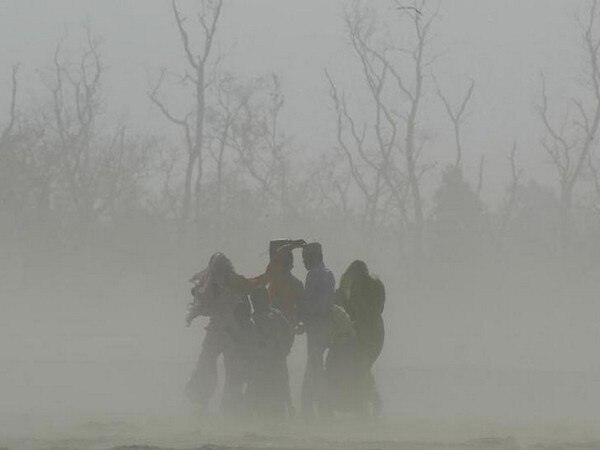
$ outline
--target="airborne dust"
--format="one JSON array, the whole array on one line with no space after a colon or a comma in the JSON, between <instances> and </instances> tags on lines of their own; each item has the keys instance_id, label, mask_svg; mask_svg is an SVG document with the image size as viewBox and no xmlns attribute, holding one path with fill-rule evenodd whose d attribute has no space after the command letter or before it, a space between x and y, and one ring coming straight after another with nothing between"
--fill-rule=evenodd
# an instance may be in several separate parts
<instances>
[{"instance_id":1,"label":"airborne dust","mask_svg":"<svg viewBox=\"0 0 600 450\"><path fill-rule=\"evenodd\" d=\"M0 9L0 448L110 448L126 445L150 445L165 448L198 448L208 444L242 448L600 448L600 326L600 152L594 138L600 124L600 2L548 0L512 1L284 1L278 0L144 1L1 1ZM373 371L384 404L381 417L343 415L306 427L299 417L285 423L235 423L219 416L224 367L219 364L219 384L208 414L200 414L183 393L198 357L207 319L199 318L187 329L185 319L193 274L205 268L213 252L224 252L242 276L262 274L269 260L269 241L278 237L318 241L337 282L352 260L363 259L385 285L385 345ZM307 338L298 336L288 359L293 403L299 408ZM307 273L296 250L293 273L303 281Z\"/></svg>"}]
</instances>

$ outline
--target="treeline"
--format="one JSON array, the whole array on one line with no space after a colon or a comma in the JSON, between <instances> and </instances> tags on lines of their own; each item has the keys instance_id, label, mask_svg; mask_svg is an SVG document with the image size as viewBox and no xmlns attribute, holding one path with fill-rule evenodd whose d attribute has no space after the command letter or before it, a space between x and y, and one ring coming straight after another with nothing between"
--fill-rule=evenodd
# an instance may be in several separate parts
<instances>
[{"instance_id":1,"label":"treeline","mask_svg":"<svg viewBox=\"0 0 600 450\"><path fill-rule=\"evenodd\" d=\"M98 252L126 254L135 261L175 259L196 260L219 248L242 255L279 236L318 238L335 247L340 263L358 255L377 261L388 277L398 274L407 282L430 283L435 278L492 266L494 275L537 265L588 270L600 262L600 183L595 136L600 122L600 38L596 35L597 1L589 2L589 16L582 20L582 36L587 64L580 70L587 94L563 107L553 104L543 82L538 113L546 132L540 141L556 175L555 185L541 185L519 167L520 148L515 144L509 156L505 197L501 205L485 205L480 195L485 173L485 160L481 158L478 181L470 183L463 174L463 161L469 156L463 148L461 126L468 117L475 80L455 105L437 84L430 41L439 17L433 5L418 1L413 8L397 6L398 15L381 22L367 4L353 3L345 12L346 36L364 89L359 95L343 90L328 71L323 80L329 87L332 125L331 148L309 157L283 129L281 114L286 106L284 82L275 74L247 77L221 70L215 46L224 9L222 0L203 1L198 12L182 12L176 2L171 3L177 41L186 69L179 74L163 68L147 91L148 101L180 138L133 132L126 122L115 122L107 113L106 67L101 42L88 25L78 53L67 53L62 40L39 73L45 94L28 103L19 83L19 65L14 66L0 139L0 241L6 255L3 266L30 278L33 269L48 270L49 261ZM440 168L421 156L430 142L425 129L435 128L423 111L423 97L435 95L454 132L446 146L456 155L452 164ZM434 181L437 186L430 195L423 180ZM186 14L199 16L197 21L185 21Z\"/></svg>"}]
</instances>

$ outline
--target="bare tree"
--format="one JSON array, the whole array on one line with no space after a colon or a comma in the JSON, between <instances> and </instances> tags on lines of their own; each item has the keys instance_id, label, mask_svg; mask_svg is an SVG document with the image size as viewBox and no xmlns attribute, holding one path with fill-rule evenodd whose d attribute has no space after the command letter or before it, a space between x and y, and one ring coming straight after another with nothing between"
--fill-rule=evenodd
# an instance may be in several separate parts
<instances>
[{"instance_id":1,"label":"bare tree","mask_svg":"<svg viewBox=\"0 0 600 450\"><path fill-rule=\"evenodd\" d=\"M337 149L345 156L350 176L364 199L364 207L361 215L361 222L365 236L372 236L374 228L379 217L381 200L385 193L385 187L384 172L389 173L385 164L385 158L378 158L369 151L370 144L367 140L367 125L365 124L359 128L348 110L345 97L341 97L333 81L327 72L324 72L330 84L330 94L336 116L336 130ZM393 147L391 145L383 148L385 155L389 158L389 153ZM382 135L380 124L375 124L375 128L380 139ZM345 195L340 197L346 205L347 199ZM379 112L381 108L376 108Z\"/></svg>"},{"instance_id":2,"label":"bare tree","mask_svg":"<svg viewBox=\"0 0 600 450\"><path fill-rule=\"evenodd\" d=\"M70 197L83 220L91 220L94 215L94 180L92 175L93 143L96 123L102 107L102 80L105 69L99 53L99 40L93 37L89 23L85 26L86 46L78 62L71 68L61 55L64 38L60 41L55 50L52 69L53 75L48 84L52 97L53 127L57 133L59 150L62 154L61 159L65 181Z\"/></svg>"},{"instance_id":3,"label":"bare tree","mask_svg":"<svg viewBox=\"0 0 600 450\"><path fill-rule=\"evenodd\" d=\"M5 201L16 215L24 215L37 214L46 221L50 207L50 200L53 189L61 170L56 150L52 148L47 137L47 126L41 113L41 109L37 109L29 115L17 114L18 74L19 65L14 65L12 71L11 100L9 110L9 117L0 137L0 202Z\"/></svg>"},{"instance_id":4,"label":"bare tree","mask_svg":"<svg viewBox=\"0 0 600 450\"><path fill-rule=\"evenodd\" d=\"M352 48L360 60L363 76L374 106L373 129L380 160L378 178L383 177L397 208L401 213L401 225L399 229L403 230L406 223L406 196L408 191L405 173L401 168L395 154L399 148L400 130L398 123L398 116L390 106L385 103L386 95L385 88L389 78L391 68L383 53L378 52L372 42L374 37L374 22L368 10L359 8L357 3L351 13L347 13L345 17L347 31ZM372 162L370 167L375 168Z\"/></svg>"},{"instance_id":5,"label":"bare tree","mask_svg":"<svg viewBox=\"0 0 600 450\"><path fill-rule=\"evenodd\" d=\"M15 124L17 120L17 115L16 108L17 102L18 82L17 78L19 66L18 64L15 64L12 69L12 76L11 99L9 109L9 115L8 120L5 126L0 135L0 143L4 142L10 135L14 128Z\"/></svg>"},{"instance_id":6,"label":"bare tree","mask_svg":"<svg viewBox=\"0 0 600 450\"><path fill-rule=\"evenodd\" d=\"M263 145L270 156L275 177L279 180L278 193L279 206L283 217L287 216L291 203L288 198L289 182L289 160L288 156L291 140L286 137L284 130L280 127L281 114L285 101L282 91L281 80L277 75L271 74L270 79L267 85L267 98L263 118L263 132L261 138Z\"/></svg>"},{"instance_id":7,"label":"bare tree","mask_svg":"<svg viewBox=\"0 0 600 450\"><path fill-rule=\"evenodd\" d=\"M353 7L346 11L344 18L348 40L359 62L363 79L369 96L372 101L372 113L363 119L356 118L349 112L345 95L339 95L335 84L327 72L326 73L330 87L330 95L337 113L338 145L345 155L352 178L365 199L365 206L362 221L368 231L388 219L388 213L393 209L399 212L394 228L398 229L398 235L402 236L407 223L406 206L407 183L405 175L398 158L400 131L397 115L387 101L389 96L386 88L390 78L389 64L376 49L374 42L375 38L376 25L370 9L361 7L360 3L354 3ZM349 143L346 143L344 134L348 134Z\"/></svg>"},{"instance_id":8,"label":"bare tree","mask_svg":"<svg viewBox=\"0 0 600 450\"><path fill-rule=\"evenodd\" d=\"M238 161L240 165L253 181L258 183L259 189L259 196L264 205L268 200L275 201L282 217L286 216L292 206L288 198L289 180L289 147L290 141L280 127L280 117L284 102L280 80L275 74L254 86L252 94L245 93L247 99L242 102L242 107L238 115L238 119L232 128L231 143L238 155Z\"/></svg>"},{"instance_id":9,"label":"bare tree","mask_svg":"<svg viewBox=\"0 0 600 450\"><path fill-rule=\"evenodd\" d=\"M485 160L485 155L481 154L478 169L478 178L476 188L476 192L479 198L481 194L483 187L484 178Z\"/></svg>"},{"instance_id":10,"label":"bare tree","mask_svg":"<svg viewBox=\"0 0 600 450\"><path fill-rule=\"evenodd\" d=\"M350 190L353 180L352 175L347 173L345 167L339 174L337 169L340 167L338 155L322 154L317 163L314 164L317 169L310 172L308 179L308 184L313 187L317 194L315 200L309 202L316 211L333 210L338 210L341 214L342 223L347 224L350 220L352 216L352 209L350 203Z\"/></svg>"},{"instance_id":11,"label":"bare tree","mask_svg":"<svg viewBox=\"0 0 600 450\"><path fill-rule=\"evenodd\" d=\"M600 173L598 169L597 164L594 160L591 155L588 159L588 169L592 179L594 190L592 204L593 209L600 218Z\"/></svg>"},{"instance_id":12,"label":"bare tree","mask_svg":"<svg viewBox=\"0 0 600 450\"><path fill-rule=\"evenodd\" d=\"M174 180L176 177L176 171L179 161L179 155L176 148L167 148L163 145L158 146L163 150L156 153L155 171L154 175L161 187L158 191L148 199L147 204L150 208L151 213L156 217L162 220L168 220L173 219L178 222L180 211L181 194L178 191L178 184Z\"/></svg>"},{"instance_id":13,"label":"bare tree","mask_svg":"<svg viewBox=\"0 0 600 450\"><path fill-rule=\"evenodd\" d=\"M232 147L231 138L232 130L235 126L241 111L250 100L253 94L253 88L230 74L219 77L215 76L216 82L216 104L211 111L209 123L211 129L208 134L210 142L209 149L216 165L216 209L217 217L221 217L224 185L226 176L225 169L227 149Z\"/></svg>"},{"instance_id":14,"label":"bare tree","mask_svg":"<svg viewBox=\"0 0 600 450\"><path fill-rule=\"evenodd\" d=\"M518 167L516 160L517 146L516 140L514 140L509 159L510 163L511 180L507 190L507 198L501 215L499 231L496 240L496 248L498 253L499 253L506 238L506 233L518 200L518 195L523 172L522 168Z\"/></svg>"},{"instance_id":15,"label":"bare tree","mask_svg":"<svg viewBox=\"0 0 600 450\"><path fill-rule=\"evenodd\" d=\"M376 26L370 10L364 8L358 3L346 14L345 19L350 43L359 60L368 91L375 107L375 116L373 128L381 164L379 173L393 197L402 218L406 219L408 197L412 208L412 223L414 232L415 256L418 261L422 260L423 251L424 221L423 202L420 185L422 177L429 168L418 161L423 147L417 136L419 114L424 94L425 72L435 59L429 56L428 50L430 42L432 25L437 16L437 10L430 13L425 10L425 0L408 7L397 2L397 9L401 17L408 20L413 41L407 46L399 46L392 42L377 45L374 38ZM404 161L402 169L397 162L396 154L401 155ZM360 141L361 136L358 132L355 137L355 141Z\"/></svg>"},{"instance_id":16,"label":"bare tree","mask_svg":"<svg viewBox=\"0 0 600 450\"><path fill-rule=\"evenodd\" d=\"M412 26L415 43L409 49L400 49L402 53L407 54L412 64L412 75L404 76L390 64L390 70L395 79L400 90L409 101L408 114L404 116L406 129L405 128L404 148L408 181L413 204L415 220L417 247L417 257L421 257L423 252L422 248L423 244L424 221L423 204L420 188L420 180L421 176L418 163L419 149L416 143L416 132L419 113L423 97L425 75L424 71L431 65L435 58L427 56L431 35L431 27L438 15L439 7L430 14L424 13L427 1L423 0L414 4L414 9L400 11L403 15L407 16ZM399 0L395 0L398 6L402 6Z\"/></svg>"},{"instance_id":17,"label":"bare tree","mask_svg":"<svg viewBox=\"0 0 600 450\"><path fill-rule=\"evenodd\" d=\"M204 129L205 123L207 81L206 77L208 61L213 47L218 23L222 8L223 0L203 0L201 4L201 11L198 15L198 19L202 32L203 41L198 50L194 50L185 25L186 20L179 12L176 2L172 0L172 11L176 22L189 71L179 78L186 85L191 84L195 94L195 102L193 110L180 117L170 111L168 106L158 97L167 72L163 70L157 82L149 94L151 100L168 120L183 130L188 154L185 173L184 188L181 217L183 224L188 220L193 195L194 201L194 213L197 221L200 215L201 188L203 180L203 167L204 159L203 150L205 135Z\"/></svg>"},{"instance_id":18,"label":"bare tree","mask_svg":"<svg viewBox=\"0 0 600 450\"><path fill-rule=\"evenodd\" d=\"M472 96L475 85L474 80L471 80L470 85L461 102L458 108L453 108L447 97L442 92L436 81L438 95L443 103L446 111L452 123L453 127L456 149L456 153L455 167L460 167L463 153L461 138L461 125L463 122L467 106Z\"/></svg>"},{"instance_id":19,"label":"bare tree","mask_svg":"<svg viewBox=\"0 0 600 450\"><path fill-rule=\"evenodd\" d=\"M18 79L17 81L18 65L14 65L12 69L11 101L8 110L8 117L0 135L0 205L4 206L7 200L9 191L13 180L11 179L14 174L13 162L11 156L11 147L10 142L17 119L16 104L17 106Z\"/></svg>"},{"instance_id":20,"label":"bare tree","mask_svg":"<svg viewBox=\"0 0 600 450\"><path fill-rule=\"evenodd\" d=\"M47 117L49 129L55 131L46 141L45 160L39 160L50 170L52 165L48 159L52 155L60 166L55 189L64 202L69 200L83 231L102 218L115 213L118 203L138 188L140 180L147 175L152 147L150 141L142 141L136 137L127 137L126 126L120 123L113 132L106 133L101 129L101 118L104 112L104 98L103 81L106 69L103 63L100 51L100 40L92 35L90 24L84 26L86 40L84 49L74 64L69 63L67 58L63 56L62 48L64 39L60 41L55 50L50 76L45 80L51 95L51 114Z\"/></svg>"},{"instance_id":21,"label":"bare tree","mask_svg":"<svg viewBox=\"0 0 600 450\"><path fill-rule=\"evenodd\" d=\"M564 251L568 247L572 234L572 214L575 189L589 160L593 147L594 139L600 125L600 65L598 60L600 48L600 38L596 35L595 28L598 12L598 0L592 0L590 4L589 15L585 23L581 23L583 35L584 48L588 59L587 75L590 89L589 102L588 108L578 97L571 99L577 110L577 116L573 121L567 112L560 124L554 124L551 119L545 78L542 74L542 102L539 108L539 113L547 135L542 140L543 146L550 157L558 176L560 193L561 225L561 239Z\"/></svg>"}]
</instances>

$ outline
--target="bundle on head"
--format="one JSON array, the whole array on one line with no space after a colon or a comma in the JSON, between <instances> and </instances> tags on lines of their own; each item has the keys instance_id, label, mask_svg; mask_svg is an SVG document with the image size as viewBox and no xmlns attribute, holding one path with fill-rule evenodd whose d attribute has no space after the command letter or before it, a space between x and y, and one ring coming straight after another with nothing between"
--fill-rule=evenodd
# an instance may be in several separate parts
<instances>
[{"instance_id":1,"label":"bundle on head","mask_svg":"<svg viewBox=\"0 0 600 450\"><path fill-rule=\"evenodd\" d=\"M290 239L274 239L276 240L271 240L269 244L269 251L270 261L273 261L279 249L284 246L288 246L294 242Z\"/></svg>"}]
</instances>

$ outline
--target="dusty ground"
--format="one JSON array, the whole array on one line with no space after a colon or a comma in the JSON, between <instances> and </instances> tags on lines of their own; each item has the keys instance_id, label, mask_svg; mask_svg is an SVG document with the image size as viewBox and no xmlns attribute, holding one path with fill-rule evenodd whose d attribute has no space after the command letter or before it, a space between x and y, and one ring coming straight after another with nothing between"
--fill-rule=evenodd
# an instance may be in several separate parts
<instances>
[{"instance_id":1,"label":"dusty ground","mask_svg":"<svg viewBox=\"0 0 600 450\"><path fill-rule=\"evenodd\" d=\"M600 378L595 374L523 372L454 371L450 369L385 371L380 386L389 414L376 421L359 421L350 417L343 417L308 428L299 421L282 424L232 424L216 417L198 413L187 404L181 392L193 364L88 362L84 363L63 362L19 363L13 362L0 366L0 448L29 450L141 448L152 449L317 449L381 450L396 449L419 450L486 450L522 449L527 450L600 450ZM298 387L300 369L292 371L293 385Z\"/></svg>"},{"instance_id":2,"label":"dusty ground","mask_svg":"<svg viewBox=\"0 0 600 450\"><path fill-rule=\"evenodd\" d=\"M232 424L214 417L202 416L192 412L178 417L147 417L81 418L69 424L52 422L38 424L34 433L20 436L16 433L0 439L0 448L15 449L143 449L147 450L178 449L267 449L320 450L332 449L381 450L401 449L412 450L511 450L515 449L548 450L600 450L600 422L572 422L568 420L539 423L504 424L468 419L459 420L386 418L366 423L348 417L317 425L309 428L299 423L279 424Z\"/></svg>"},{"instance_id":3,"label":"dusty ground","mask_svg":"<svg viewBox=\"0 0 600 450\"><path fill-rule=\"evenodd\" d=\"M308 428L299 423L232 426L213 417L200 416L187 408L181 391L193 368L201 340L200 327L185 329L181 315L187 290L174 297L168 284L160 290L150 283L140 292L139 283L117 283L124 292L115 296L102 281L92 287L86 278L78 295L65 287L66 304L58 291L56 298L6 295L0 320L0 450L116 449L121 448L174 449L322 449L376 450L398 449L417 450L505 450L600 450L600 371L592 370L495 369L466 367L398 367L381 362L377 375L388 415L377 422L362 423L346 418ZM304 360L303 340L299 338L290 360L292 383L297 400ZM399 358L392 345L385 354L388 364ZM597 315L589 313L587 325L597 327ZM554 349L542 334L539 338L540 347ZM525 318L522 333L528 337L531 319ZM578 341L569 334L562 339L575 348ZM103 297L90 300L85 294L103 292ZM553 336L555 327L546 327ZM577 328L582 326L577 315ZM538 342L530 338L525 343Z\"/></svg>"}]
</instances>

